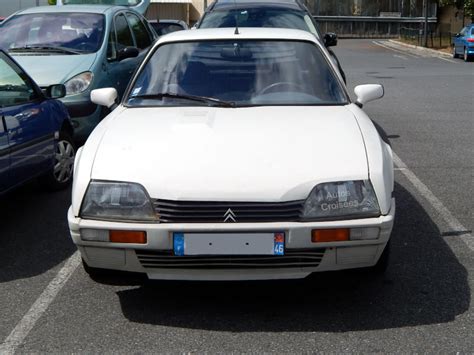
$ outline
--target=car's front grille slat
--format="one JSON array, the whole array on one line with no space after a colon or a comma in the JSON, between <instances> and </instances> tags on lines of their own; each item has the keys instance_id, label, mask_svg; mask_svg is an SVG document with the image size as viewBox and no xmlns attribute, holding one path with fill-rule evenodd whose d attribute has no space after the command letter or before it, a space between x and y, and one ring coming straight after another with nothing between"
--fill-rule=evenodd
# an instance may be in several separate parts
<instances>
[{"instance_id":1,"label":"car's front grille slat","mask_svg":"<svg viewBox=\"0 0 474 355\"><path fill-rule=\"evenodd\" d=\"M226 202L218 201L214 202L210 201L176 201L159 199L155 199L153 202L156 213L161 223L212 223L235 222L240 223L250 222L254 223L259 222L289 222L299 220L304 202L304 200L284 202Z\"/></svg>"},{"instance_id":2,"label":"car's front grille slat","mask_svg":"<svg viewBox=\"0 0 474 355\"><path fill-rule=\"evenodd\" d=\"M174 256L171 251L155 251L137 250L136 254L140 262L144 268L156 269L157 268L170 269L236 269L255 268L259 269L264 268L288 268L317 267L320 263L324 255L325 249L298 249L294 250L287 250L283 256L260 255L213 255L191 256Z\"/></svg>"}]
</instances>

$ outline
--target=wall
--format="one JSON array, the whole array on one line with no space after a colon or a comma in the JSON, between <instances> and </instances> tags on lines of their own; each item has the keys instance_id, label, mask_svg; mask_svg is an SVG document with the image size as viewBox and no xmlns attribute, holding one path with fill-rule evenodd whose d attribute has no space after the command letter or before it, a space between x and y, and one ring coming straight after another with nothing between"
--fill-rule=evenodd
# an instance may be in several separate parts
<instances>
[{"instance_id":1,"label":"wall","mask_svg":"<svg viewBox=\"0 0 474 355\"><path fill-rule=\"evenodd\" d=\"M41 6L48 5L47 0L0 0L0 17L6 17L10 15L19 10L37 6L38 3Z\"/></svg>"}]
</instances>

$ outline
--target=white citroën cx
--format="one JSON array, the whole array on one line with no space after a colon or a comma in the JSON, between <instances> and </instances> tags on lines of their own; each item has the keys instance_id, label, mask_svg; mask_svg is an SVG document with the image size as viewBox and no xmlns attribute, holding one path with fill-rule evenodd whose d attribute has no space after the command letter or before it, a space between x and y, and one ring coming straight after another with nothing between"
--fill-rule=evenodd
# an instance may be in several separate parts
<instances>
[{"instance_id":1,"label":"white citro\u00ebn cx","mask_svg":"<svg viewBox=\"0 0 474 355\"><path fill-rule=\"evenodd\" d=\"M106 269L144 273L151 279L199 280L245 280L302 278L314 272L367 267L383 269L389 255L389 241L395 214L394 185L392 152L361 107L365 103L383 97L382 85L362 85L355 88L356 101L352 103L342 79L324 47L310 33L290 29L225 28L175 32L161 38L150 51L137 71L120 103L116 104L117 94L113 87L92 91L92 101L114 109L95 129L86 143L77 153L71 206L68 217L72 239L79 249L86 269L92 277L99 275Z\"/></svg>"}]
</instances>

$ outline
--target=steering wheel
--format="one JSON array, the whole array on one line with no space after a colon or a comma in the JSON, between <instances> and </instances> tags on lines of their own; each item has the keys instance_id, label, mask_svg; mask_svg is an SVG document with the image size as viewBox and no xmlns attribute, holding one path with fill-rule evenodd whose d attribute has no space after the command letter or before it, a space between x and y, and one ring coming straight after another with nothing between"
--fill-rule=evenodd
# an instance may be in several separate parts
<instances>
[{"instance_id":1,"label":"steering wheel","mask_svg":"<svg viewBox=\"0 0 474 355\"><path fill-rule=\"evenodd\" d=\"M271 84L262 89L258 94L259 95L263 95L269 92L274 91L276 91L273 89L280 87L284 87L300 89L301 89L304 93L305 89L302 85L296 83L290 82L278 82ZM283 90L276 90L277 92Z\"/></svg>"}]
</instances>

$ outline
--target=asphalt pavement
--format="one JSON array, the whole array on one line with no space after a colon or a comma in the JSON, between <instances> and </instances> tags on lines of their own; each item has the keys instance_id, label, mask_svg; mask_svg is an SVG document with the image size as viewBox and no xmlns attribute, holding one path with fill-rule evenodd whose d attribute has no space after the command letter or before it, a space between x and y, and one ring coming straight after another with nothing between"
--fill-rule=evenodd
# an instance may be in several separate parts
<instances>
[{"instance_id":1,"label":"asphalt pavement","mask_svg":"<svg viewBox=\"0 0 474 355\"><path fill-rule=\"evenodd\" d=\"M349 88L365 83L383 83L386 98L366 105L365 110L387 135L397 156L396 185L397 215L392 237L392 259L385 276L379 279L360 271L318 274L304 280L292 281L220 283L164 282L130 285L115 282L100 284L91 281L80 266L62 283L57 283L57 275L76 250L68 235L66 214L71 192L46 193L34 182L0 199L0 320L0 352L13 350L19 353L57 352L120 353L179 352L362 352L405 352L467 353L474 349L474 314L470 292L474 285L474 265L472 243L473 214L474 130L474 63L467 63L397 46L381 40L341 40L335 50L346 72Z\"/></svg>"}]
</instances>

